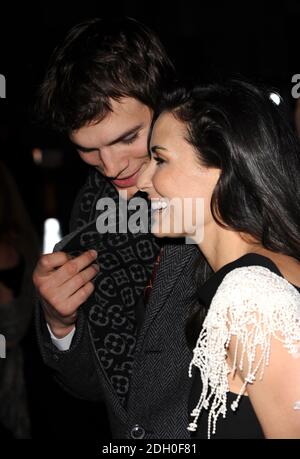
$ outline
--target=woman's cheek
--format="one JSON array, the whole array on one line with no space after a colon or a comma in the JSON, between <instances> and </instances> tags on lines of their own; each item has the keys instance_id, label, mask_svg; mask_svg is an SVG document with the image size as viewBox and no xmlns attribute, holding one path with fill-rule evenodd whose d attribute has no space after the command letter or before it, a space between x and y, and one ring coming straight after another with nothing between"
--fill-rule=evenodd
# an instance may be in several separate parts
<instances>
[{"instance_id":1,"label":"woman's cheek","mask_svg":"<svg viewBox=\"0 0 300 459\"><path fill-rule=\"evenodd\" d=\"M160 196L170 199L177 197L178 197L178 181L176 180L174 181L168 170L164 170L162 166L153 178L153 183L154 187Z\"/></svg>"}]
</instances>

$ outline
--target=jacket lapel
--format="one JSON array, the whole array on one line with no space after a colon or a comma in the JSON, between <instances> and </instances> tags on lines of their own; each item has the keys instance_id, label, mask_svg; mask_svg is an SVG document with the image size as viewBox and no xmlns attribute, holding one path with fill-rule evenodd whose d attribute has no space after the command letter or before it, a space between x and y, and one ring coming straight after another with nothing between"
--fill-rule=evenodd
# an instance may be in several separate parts
<instances>
[{"instance_id":1,"label":"jacket lapel","mask_svg":"<svg viewBox=\"0 0 300 459\"><path fill-rule=\"evenodd\" d=\"M146 311L144 323L142 330L146 331L157 314L167 301L180 277L181 272L187 264L192 262L195 258L196 254L198 254L198 248L194 245L189 245L182 243L176 244L169 244L165 246L157 272L148 304L146 306Z\"/></svg>"}]
</instances>

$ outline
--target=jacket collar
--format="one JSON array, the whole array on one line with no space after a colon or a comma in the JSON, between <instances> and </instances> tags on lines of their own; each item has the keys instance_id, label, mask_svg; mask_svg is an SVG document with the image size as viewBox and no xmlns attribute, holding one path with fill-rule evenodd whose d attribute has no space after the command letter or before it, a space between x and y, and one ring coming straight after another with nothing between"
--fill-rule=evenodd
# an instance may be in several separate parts
<instances>
[{"instance_id":1,"label":"jacket collar","mask_svg":"<svg viewBox=\"0 0 300 459\"><path fill-rule=\"evenodd\" d=\"M160 261L148 304L146 306L146 311L144 327L147 328L151 322L167 301L180 277L180 275L187 264L191 264L194 259L199 256L199 249L194 245L188 245L183 243L182 240L176 240L176 243L165 245Z\"/></svg>"}]
</instances>

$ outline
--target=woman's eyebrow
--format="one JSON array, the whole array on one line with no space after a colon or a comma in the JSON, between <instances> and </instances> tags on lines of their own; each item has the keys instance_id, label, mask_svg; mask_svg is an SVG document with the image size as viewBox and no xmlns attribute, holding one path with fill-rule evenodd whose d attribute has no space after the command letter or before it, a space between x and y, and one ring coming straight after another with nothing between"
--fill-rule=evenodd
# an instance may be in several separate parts
<instances>
[{"instance_id":1,"label":"woman's eyebrow","mask_svg":"<svg viewBox=\"0 0 300 459\"><path fill-rule=\"evenodd\" d=\"M159 150L168 151L167 148L157 145L155 145L150 148L151 153L156 153L158 149Z\"/></svg>"}]
</instances>

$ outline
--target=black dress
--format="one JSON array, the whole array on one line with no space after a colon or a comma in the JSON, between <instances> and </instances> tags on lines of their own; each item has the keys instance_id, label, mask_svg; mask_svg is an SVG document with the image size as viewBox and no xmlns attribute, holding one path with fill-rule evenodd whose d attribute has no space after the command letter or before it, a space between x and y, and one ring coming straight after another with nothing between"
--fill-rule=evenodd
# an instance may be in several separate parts
<instances>
[{"instance_id":1,"label":"black dress","mask_svg":"<svg viewBox=\"0 0 300 459\"><path fill-rule=\"evenodd\" d=\"M230 407L231 403L236 399L237 394L230 392L227 395L227 414L225 419L221 415L218 419L216 433L210 438L217 439L263 439L264 435L251 403L248 396L242 396L236 411L232 411ZM211 277L202 287L200 292L200 301L208 307L210 304L219 286L226 275L233 270L237 268L251 266L260 266L268 269L279 276L283 277L275 264L269 258L257 254L251 253L243 256L237 260L224 266ZM197 368L193 368L193 380L191 392L189 400L189 412L190 414L197 404L201 390L201 385L200 372ZM203 410L198 420L198 426L196 431L191 433L192 438L207 438L208 426L208 410ZM300 292L300 287L293 286Z\"/></svg>"}]
</instances>

